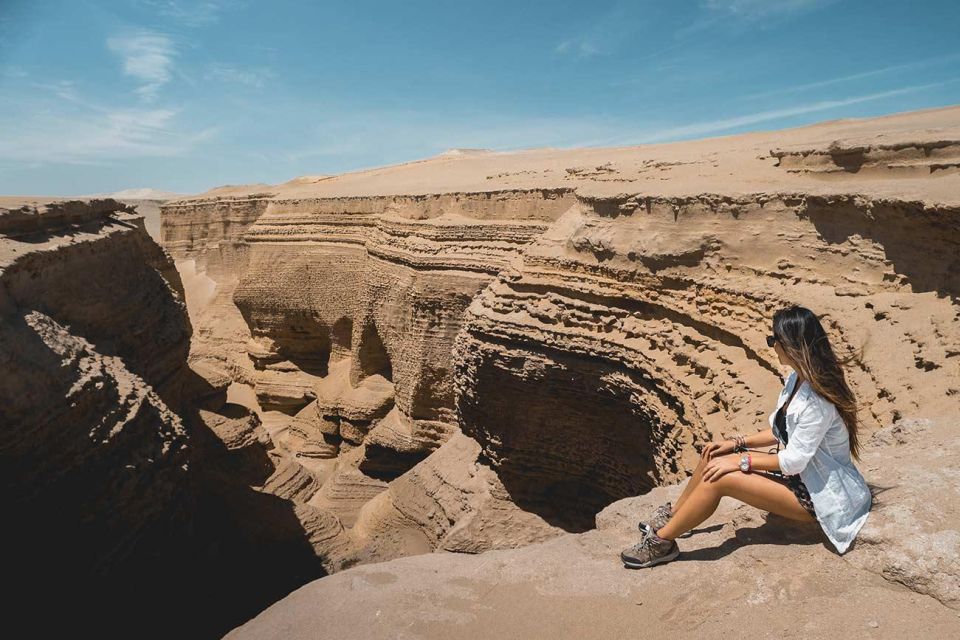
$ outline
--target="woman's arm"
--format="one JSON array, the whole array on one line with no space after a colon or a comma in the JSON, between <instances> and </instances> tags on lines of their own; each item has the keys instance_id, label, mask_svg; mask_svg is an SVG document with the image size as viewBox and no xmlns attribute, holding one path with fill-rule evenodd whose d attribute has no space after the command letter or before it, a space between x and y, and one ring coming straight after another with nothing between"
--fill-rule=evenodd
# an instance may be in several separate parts
<instances>
[{"instance_id":1,"label":"woman's arm","mask_svg":"<svg viewBox=\"0 0 960 640\"><path fill-rule=\"evenodd\" d=\"M726 441L723 446L712 445L714 449L706 448L704 454L708 461L702 476L705 481L716 481L725 474L739 470L739 460L744 453L733 455L725 455L733 452L733 445L728 444L732 441ZM750 452L752 470L775 471L780 471L779 459L776 454ZM744 438L744 445L749 449L755 449L769 446L779 442L773 434L773 430L769 428Z\"/></svg>"},{"instance_id":2,"label":"woman's arm","mask_svg":"<svg viewBox=\"0 0 960 640\"><path fill-rule=\"evenodd\" d=\"M734 456L723 456L712 460L704 466L702 477L704 482L715 482L727 474L740 471L740 457L748 454L742 453ZM780 471L780 461L774 453L753 453L749 454L751 459L750 466L754 471Z\"/></svg>"},{"instance_id":3,"label":"woman's arm","mask_svg":"<svg viewBox=\"0 0 960 640\"><path fill-rule=\"evenodd\" d=\"M795 475L800 473L814 454L825 434L829 421L824 418L818 406L805 409L798 417L798 422L787 446L777 454L761 453L751 453L751 466L753 470L772 471L780 471L789 475ZM750 439L768 435L774 441L759 443L755 446L761 447L776 442L771 428L747 439L748 446L753 446Z\"/></svg>"},{"instance_id":4,"label":"woman's arm","mask_svg":"<svg viewBox=\"0 0 960 640\"><path fill-rule=\"evenodd\" d=\"M772 429L768 428L755 434L745 438L744 443L748 448L760 448L774 445L778 443L778 441L774 435Z\"/></svg>"},{"instance_id":5,"label":"woman's arm","mask_svg":"<svg viewBox=\"0 0 960 640\"><path fill-rule=\"evenodd\" d=\"M751 467L753 470L770 471L781 471L779 463L779 459L776 454L754 453L751 452Z\"/></svg>"},{"instance_id":6,"label":"woman's arm","mask_svg":"<svg viewBox=\"0 0 960 640\"><path fill-rule=\"evenodd\" d=\"M718 456L725 455L734 452L736 444L735 437L731 437L723 440L714 441L706 446L701 453L702 458L710 460ZM744 438L744 443L747 448L758 448L772 445L778 442L773 435L772 429L767 429L752 435Z\"/></svg>"},{"instance_id":7,"label":"woman's arm","mask_svg":"<svg viewBox=\"0 0 960 640\"><path fill-rule=\"evenodd\" d=\"M751 459L751 470L780 471L777 454L749 453L719 456L708 461L705 466L702 473L702 480L706 482L712 482L720 479L723 475L733 472L740 472L739 463L742 456L750 455Z\"/></svg>"}]
</instances>

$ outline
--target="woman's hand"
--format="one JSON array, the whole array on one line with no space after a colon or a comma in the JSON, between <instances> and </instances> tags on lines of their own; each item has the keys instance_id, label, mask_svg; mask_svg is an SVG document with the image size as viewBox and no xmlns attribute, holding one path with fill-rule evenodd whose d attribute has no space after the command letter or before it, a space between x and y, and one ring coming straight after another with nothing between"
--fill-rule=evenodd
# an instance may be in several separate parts
<instances>
[{"instance_id":1,"label":"woman's hand","mask_svg":"<svg viewBox=\"0 0 960 640\"><path fill-rule=\"evenodd\" d=\"M735 456L726 455L711 459L706 465L702 474L702 481L707 482L712 482L718 480L724 475L731 472L739 470L739 459Z\"/></svg>"},{"instance_id":2,"label":"woman's hand","mask_svg":"<svg viewBox=\"0 0 960 640\"><path fill-rule=\"evenodd\" d=\"M701 453L701 457L706 460L710 460L717 456L728 454L734 452L735 446L735 442L732 440L717 440L707 445Z\"/></svg>"}]
</instances>

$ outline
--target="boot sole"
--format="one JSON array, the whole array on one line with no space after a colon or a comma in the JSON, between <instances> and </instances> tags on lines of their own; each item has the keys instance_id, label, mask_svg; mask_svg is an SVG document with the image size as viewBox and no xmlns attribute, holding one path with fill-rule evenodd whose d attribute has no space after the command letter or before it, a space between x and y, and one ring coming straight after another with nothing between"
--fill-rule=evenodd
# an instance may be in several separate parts
<instances>
[{"instance_id":1,"label":"boot sole","mask_svg":"<svg viewBox=\"0 0 960 640\"><path fill-rule=\"evenodd\" d=\"M675 547L672 552L664 556L652 560L645 563L641 563L628 560L621 556L621 559L625 567L630 568L646 568L671 561L677 558L680 553L679 548Z\"/></svg>"}]
</instances>

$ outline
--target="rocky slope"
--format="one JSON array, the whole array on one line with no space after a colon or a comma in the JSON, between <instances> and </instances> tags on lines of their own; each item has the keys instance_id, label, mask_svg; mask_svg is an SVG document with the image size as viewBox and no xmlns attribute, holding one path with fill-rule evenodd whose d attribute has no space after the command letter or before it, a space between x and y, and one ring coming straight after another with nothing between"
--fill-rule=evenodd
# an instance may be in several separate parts
<instances>
[{"instance_id":1,"label":"rocky slope","mask_svg":"<svg viewBox=\"0 0 960 640\"><path fill-rule=\"evenodd\" d=\"M18 523L9 544L26 551L15 569L26 583L23 602L40 601L46 574L66 566L56 598L83 591L75 608L88 628L97 603L111 602L123 615L107 617L109 634L135 618L155 617L159 600L171 611L151 632L161 636L191 618L198 638L225 631L309 580L359 564L417 556L341 572L300 589L236 632L237 636L307 635L319 624L351 636L519 635L624 635L656 619L681 636L737 629L729 612L749 604L771 627L822 638L851 615L831 605L840 596L865 613L863 635L892 635L925 620L932 635L956 633L958 547L952 432L960 396L960 166L960 107L696 142L611 149L461 153L341 176L310 176L273 186L228 187L163 204L162 251L149 240L140 221L118 202L6 208L0 216L0 343L5 489ZM730 504L683 546L688 561L641 574L622 570L615 553L632 539L636 519L685 479L703 443L724 433L762 428L783 374L763 340L775 308L801 303L820 313L839 351L851 356L850 372L870 446L861 464L879 503L855 549L840 559L814 536ZM525 601L534 614L519 621L503 616ZM931 506L915 481L943 500ZM29 563L55 548L38 572ZM811 608L793 619L798 599ZM689 594L693 581L710 597Z\"/></svg>"},{"instance_id":2,"label":"rocky slope","mask_svg":"<svg viewBox=\"0 0 960 640\"><path fill-rule=\"evenodd\" d=\"M295 498L337 518L349 543L319 550L328 569L430 549L476 551L520 544L592 528L595 514L612 502L686 477L703 442L734 429L760 428L782 375L763 341L774 309L795 301L821 312L841 352L856 358L851 373L868 433L907 417L944 415L957 406L958 220L958 108L864 121L835 122L797 130L667 145L613 149L447 154L430 160L332 177L308 177L280 185L224 188L164 206L164 242L173 255L213 281L191 356L216 374L250 386L275 445L304 489Z\"/></svg>"},{"instance_id":3,"label":"rocky slope","mask_svg":"<svg viewBox=\"0 0 960 640\"><path fill-rule=\"evenodd\" d=\"M353 568L306 585L227 636L231 640L254 638L259 640L315 638L319 628L331 637L379 639L486 638L635 638L651 629L666 637L685 639L749 636L823 640L838 638L953 638L960 634L960 604L957 578L960 549L957 479L952 467L931 468L930 461L957 459L956 423L902 422L904 426L879 432L868 445L861 464L879 495L857 545L838 558L820 532L725 499L716 513L680 543L682 554L677 561L648 570L625 570L618 560L619 551L637 540L636 522L662 502L679 496L681 486L659 487L643 496L615 502L597 516L597 529L579 534L566 534L518 549L490 551L478 555L435 553Z\"/></svg>"},{"instance_id":4,"label":"rocky slope","mask_svg":"<svg viewBox=\"0 0 960 640\"><path fill-rule=\"evenodd\" d=\"M183 373L191 332L173 290L179 281L171 261L144 235L141 221L112 200L0 211L0 311L0 355L3 359L0 393L4 412L2 483L7 504L23 514L10 521L31 524L14 533L29 536L31 548L39 531L52 538L47 546L54 557L63 549L87 548L88 554L65 554L64 563L90 563L89 570L132 544L159 514L170 507L182 490L188 436L177 411L185 380ZM55 521L84 523L66 544L53 541L64 533ZM100 473L101 491L93 492L84 479ZM136 527L121 514L138 513ZM127 263L128 268L117 273L117 262Z\"/></svg>"},{"instance_id":5,"label":"rocky slope","mask_svg":"<svg viewBox=\"0 0 960 640\"><path fill-rule=\"evenodd\" d=\"M225 402L225 385L213 386L186 366L191 335L180 278L170 257L146 234L143 218L113 199L0 207L0 473L6 524L0 538L9 555L4 571L13 591L7 596L9 633L40 638L79 630L107 637L128 636L134 627L139 637L211 637L222 633L305 581L324 574L310 540L338 534L339 524L310 507L298 507L258 490L276 472L270 441L257 416L246 408ZM57 615L50 615L50 603L56 603Z\"/></svg>"},{"instance_id":6,"label":"rocky slope","mask_svg":"<svg viewBox=\"0 0 960 640\"><path fill-rule=\"evenodd\" d=\"M762 428L783 374L764 341L773 311L788 303L801 303L821 313L839 351L851 357L850 373L867 435L931 424L943 437L958 406L960 339L957 298L960 287L960 170L954 161L960 144L960 108L694 142L614 149L454 154L383 169L215 192L165 206L165 239L185 259L211 254L182 243L182 230L216 223L218 213L257 203L260 212L235 225L231 242L247 261L215 285L224 305L232 300L249 337L232 379L251 385L278 453L316 481L293 499L332 515L344 528L335 545L316 547L328 570L432 550L480 552L560 539L513 552L533 562L560 562L545 549L585 548L610 574L617 571L613 549L627 538L597 531L574 539L564 535L592 530L598 513L612 503L686 478L703 443L724 433ZM953 506L908 545L897 540L910 511L908 495L885 516L878 510L857 551L844 558L869 574L854 573L845 589L874 584L878 574L954 607L949 585L956 580ZM276 606L241 634L263 633L268 625L306 625L318 614L331 621L368 606L391 606L391 596L378 588L367 601L327 607L352 571L309 587ZM897 437L878 448L865 473L882 484ZM935 549L936 578L907 568L922 549ZM442 555L405 561L403 567L457 566L474 562ZM816 565L832 575L853 570L824 548ZM398 580L396 593L418 589L435 600L445 587ZM316 596L325 603L315 615L303 604ZM703 544L728 545L724 536L711 536ZM552 616L564 597L543 604ZM475 618L478 634L490 620L479 614ZM194 340L195 354L209 350L204 340ZM643 511L637 504L624 523Z\"/></svg>"}]
</instances>

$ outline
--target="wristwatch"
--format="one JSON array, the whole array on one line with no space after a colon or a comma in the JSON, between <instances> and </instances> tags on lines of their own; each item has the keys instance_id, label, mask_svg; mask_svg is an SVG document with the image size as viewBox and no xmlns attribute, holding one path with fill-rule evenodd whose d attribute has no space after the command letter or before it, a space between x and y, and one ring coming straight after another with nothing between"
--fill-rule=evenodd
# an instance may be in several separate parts
<instances>
[{"instance_id":1,"label":"wristwatch","mask_svg":"<svg viewBox=\"0 0 960 640\"><path fill-rule=\"evenodd\" d=\"M745 454L740 457L739 467L742 472L746 473L751 470L752 462L750 454Z\"/></svg>"}]
</instances>

